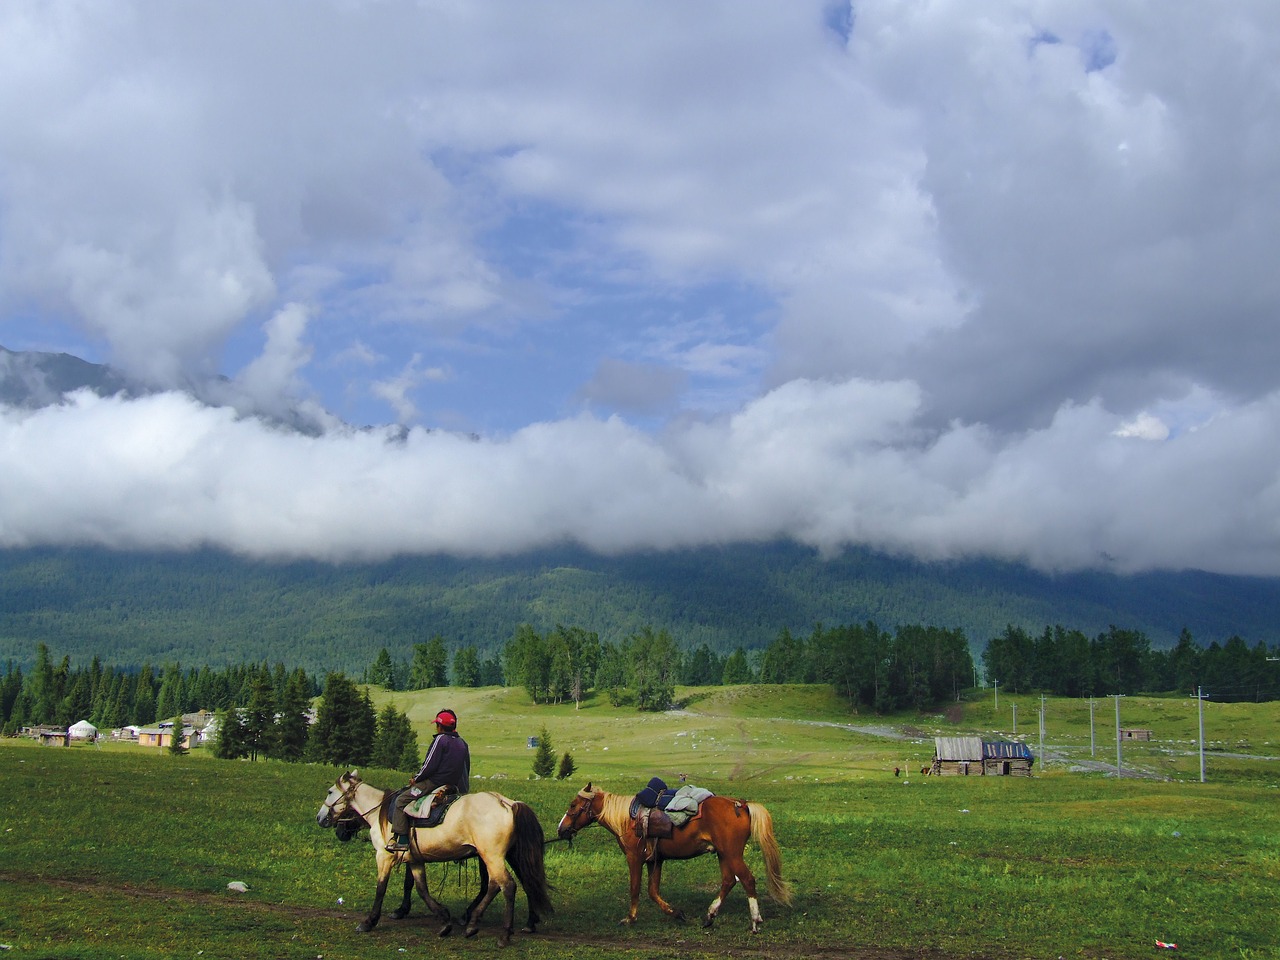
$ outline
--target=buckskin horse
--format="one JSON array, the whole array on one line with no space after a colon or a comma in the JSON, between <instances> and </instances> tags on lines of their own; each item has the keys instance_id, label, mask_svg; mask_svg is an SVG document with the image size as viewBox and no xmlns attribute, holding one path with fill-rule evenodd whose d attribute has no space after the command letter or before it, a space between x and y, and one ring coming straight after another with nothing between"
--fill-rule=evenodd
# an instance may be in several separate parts
<instances>
[{"instance_id":1,"label":"buckskin horse","mask_svg":"<svg viewBox=\"0 0 1280 960\"><path fill-rule=\"evenodd\" d=\"M417 891L430 911L443 923L437 935L446 936L453 930L450 912L430 895L426 882L425 863L465 860L475 855L480 861L481 888L464 912L465 934L469 938L477 933L482 915L500 890L505 896L505 917L498 944L507 946L514 928L516 878L524 888L530 913L524 932L534 933L541 914L552 911L544 864L544 832L532 808L495 792L467 793L453 801L440 825L426 829L416 828L411 832L407 867ZM377 879L376 896L370 912L357 928L364 933L377 925L391 872L402 856L383 849L392 837L389 804L395 791L384 791L363 781L355 769L344 773L330 788L317 815L318 825L349 831L353 812L368 826L376 857ZM408 896L393 916L408 914Z\"/></svg>"},{"instance_id":2,"label":"buckskin horse","mask_svg":"<svg viewBox=\"0 0 1280 960\"><path fill-rule=\"evenodd\" d=\"M763 922L758 904L755 877L743 858L748 838L758 845L765 859L768 894L773 900L787 906L791 901L790 885L782 878L780 852L773 831L771 815L762 804L714 795L703 801L697 814L673 832L671 838L654 840L637 837L630 812L632 797L595 789L590 782L574 798L558 825L559 838L571 840L578 831L597 823L612 833L627 859L630 876L630 909L622 924L634 924L637 915L642 865L649 869L648 895L664 913L683 922L684 914L661 897L660 888L663 861L690 859L712 851L718 855L722 883L704 918L702 926L710 928L734 883L740 879L748 898L752 933L758 932ZM651 855L647 858L648 844L653 844Z\"/></svg>"}]
</instances>

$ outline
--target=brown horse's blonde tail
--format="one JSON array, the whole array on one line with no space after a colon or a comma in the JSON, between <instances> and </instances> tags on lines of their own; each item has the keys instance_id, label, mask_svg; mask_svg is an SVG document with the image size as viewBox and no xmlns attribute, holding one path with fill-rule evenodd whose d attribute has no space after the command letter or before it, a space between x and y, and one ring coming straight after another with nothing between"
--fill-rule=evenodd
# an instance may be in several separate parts
<instances>
[{"instance_id":1,"label":"brown horse's blonde tail","mask_svg":"<svg viewBox=\"0 0 1280 960\"><path fill-rule=\"evenodd\" d=\"M784 905L790 905L792 901L791 885L782 878L781 854L774 834L771 815L763 805L749 801L747 805L751 827L751 838L758 846L763 854L766 866L766 879L769 896L775 901Z\"/></svg>"}]
</instances>

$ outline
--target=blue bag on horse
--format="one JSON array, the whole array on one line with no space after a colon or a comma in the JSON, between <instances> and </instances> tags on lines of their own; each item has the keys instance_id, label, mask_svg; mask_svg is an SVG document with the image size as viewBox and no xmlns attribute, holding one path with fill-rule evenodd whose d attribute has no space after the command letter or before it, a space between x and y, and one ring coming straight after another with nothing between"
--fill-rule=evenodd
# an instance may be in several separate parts
<instances>
[{"instance_id":1,"label":"blue bag on horse","mask_svg":"<svg viewBox=\"0 0 1280 960\"><path fill-rule=\"evenodd\" d=\"M645 788L638 793L635 798L639 805L645 807L657 807L662 793L668 789L666 783L658 777L653 777Z\"/></svg>"}]
</instances>

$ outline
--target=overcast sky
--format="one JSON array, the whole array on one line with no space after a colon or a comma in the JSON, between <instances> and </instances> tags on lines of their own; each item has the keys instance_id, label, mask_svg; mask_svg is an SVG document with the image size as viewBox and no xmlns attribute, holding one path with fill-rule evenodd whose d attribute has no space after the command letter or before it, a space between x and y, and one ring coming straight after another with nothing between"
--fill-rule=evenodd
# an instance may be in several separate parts
<instances>
[{"instance_id":1,"label":"overcast sky","mask_svg":"<svg viewBox=\"0 0 1280 960\"><path fill-rule=\"evenodd\" d=\"M15 351L66 351L169 389L224 377L225 407L202 405L177 389L134 401L87 396L37 412L0 408L0 546L82 542L129 547L217 546L252 555L366 559L406 552L497 553L572 541L605 552L791 537L829 553L852 543L932 558L999 556L1054 570L1184 568L1280 576L1280 4L996 0L807 2L356 0L8 1L0 5L0 345ZM298 435L235 411L303 409L331 419L322 436Z\"/></svg>"}]
</instances>

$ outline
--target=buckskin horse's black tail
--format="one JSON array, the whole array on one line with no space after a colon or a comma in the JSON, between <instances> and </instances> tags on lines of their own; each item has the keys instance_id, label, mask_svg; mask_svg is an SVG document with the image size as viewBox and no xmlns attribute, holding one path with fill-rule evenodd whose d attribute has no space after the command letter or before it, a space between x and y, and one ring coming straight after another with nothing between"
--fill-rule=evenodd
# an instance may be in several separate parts
<instances>
[{"instance_id":1,"label":"buckskin horse's black tail","mask_svg":"<svg viewBox=\"0 0 1280 960\"><path fill-rule=\"evenodd\" d=\"M541 915L555 911L549 899L550 886L546 877L544 861L544 831L534 811L525 803L517 801L512 805L515 830L512 847L507 852L506 860L525 892L531 913Z\"/></svg>"}]
</instances>

